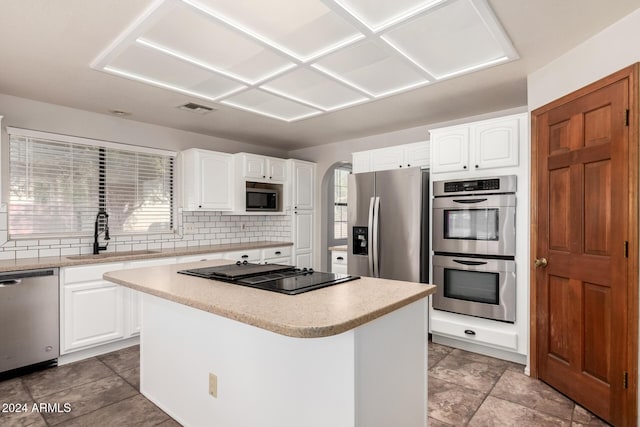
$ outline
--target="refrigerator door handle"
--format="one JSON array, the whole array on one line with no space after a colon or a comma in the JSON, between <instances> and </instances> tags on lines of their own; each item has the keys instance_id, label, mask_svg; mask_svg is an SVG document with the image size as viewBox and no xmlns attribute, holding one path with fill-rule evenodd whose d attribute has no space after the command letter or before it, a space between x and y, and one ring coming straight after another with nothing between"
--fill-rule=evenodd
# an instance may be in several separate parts
<instances>
[{"instance_id":1,"label":"refrigerator door handle","mask_svg":"<svg viewBox=\"0 0 640 427\"><path fill-rule=\"evenodd\" d=\"M374 277L380 277L380 273L379 270L380 266L379 261L379 226L380 220L379 216L380 208L380 197L375 197L374 211L373 232L373 240L372 245L373 255Z\"/></svg>"},{"instance_id":2,"label":"refrigerator door handle","mask_svg":"<svg viewBox=\"0 0 640 427\"><path fill-rule=\"evenodd\" d=\"M369 247L368 248L368 272L371 277L375 277L374 269L373 254L373 234L374 214L375 214L374 210L375 198L371 196L370 200L368 220L368 234L367 238Z\"/></svg>"}]
</instances>

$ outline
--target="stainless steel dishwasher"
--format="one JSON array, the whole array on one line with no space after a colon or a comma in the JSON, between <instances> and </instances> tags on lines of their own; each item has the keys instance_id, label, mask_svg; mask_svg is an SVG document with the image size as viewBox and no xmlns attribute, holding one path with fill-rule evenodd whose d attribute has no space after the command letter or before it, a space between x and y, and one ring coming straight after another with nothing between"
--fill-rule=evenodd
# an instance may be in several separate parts
<instances>
[{"instance_id":1,"label":"stainless steel dishwasher","mask_svg":"<svg viewBox=\"0 0 640 427\"><path fill-rule=\"evenodd\" d=\"M7 272L0 274L0 373L27 366L49 362L55 362L59 355L59 297L58 268L53 268Z\"/></svg>"}]
</instances>

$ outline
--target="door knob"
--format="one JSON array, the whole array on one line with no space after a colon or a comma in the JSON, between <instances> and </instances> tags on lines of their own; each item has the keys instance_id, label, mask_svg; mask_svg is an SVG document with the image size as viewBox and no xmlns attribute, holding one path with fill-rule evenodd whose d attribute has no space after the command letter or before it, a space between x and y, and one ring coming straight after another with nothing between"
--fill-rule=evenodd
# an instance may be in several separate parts
<instances>
[{"instance_id":1,"label":"door knob","mask_svg":"<svg viewBox=\"0 0 640 427\"><path fill-rule=\"evenodd\" d=\"M538 259L535 259L534 262L535 267L540 267L544 268L546 267L548 263L546 259L547 258L542 258Z\"/></svg>"}]
</instances>

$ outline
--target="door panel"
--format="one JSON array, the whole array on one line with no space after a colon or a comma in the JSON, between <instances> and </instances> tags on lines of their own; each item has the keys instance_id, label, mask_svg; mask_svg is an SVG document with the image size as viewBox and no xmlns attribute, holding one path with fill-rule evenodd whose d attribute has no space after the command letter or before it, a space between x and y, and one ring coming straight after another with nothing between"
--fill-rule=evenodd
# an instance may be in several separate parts
<instances>
[{"instance_id":1,"label":"door panel","mask_svg":"<svg viewBox=\"0 0 640 427\"><path fill-rule=\"evenodd\" d=\"M536 114L538 210L536 256L548 259L547 267L536 270L536 317L538 374L540 378L609 422L618 423L622 420L623 373L627 368L626 348L627 338L626 297L628 289L624 243L628 238L628 173L627 152L629 143L628 130L623 119L629 104L628 80L621 80Z\"/></svg>"}]
</instances>

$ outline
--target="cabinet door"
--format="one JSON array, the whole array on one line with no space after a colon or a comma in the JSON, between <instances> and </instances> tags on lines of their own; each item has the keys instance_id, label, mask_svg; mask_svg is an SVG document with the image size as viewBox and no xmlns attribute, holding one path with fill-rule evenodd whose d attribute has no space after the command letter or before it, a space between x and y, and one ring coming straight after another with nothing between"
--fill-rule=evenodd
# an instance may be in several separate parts
<instances>
[{"instance_id":1,"label":"cabinet door","mask_svg":"<svg viewBox=\"0 0 640 427\"><path fill-rule=\"evenodd\" d=\"M371 155L370 151L365 151L363 152L358 152L352 153L352 173L362 173L371 171Z\"/></svg>"},{"instance_id":2,"label":"cabinet door","mask_svg":"<svg viewBox=\"0 0 640 427\"><path fill-rule=\"evenodd\" d=\"M306 253L300 253L296 254L295 259L294 265L299 268L314 268L313 265L313 260L312 253L308 252L304 252Z\"/></svg>"},{"instance_id":3,"label":"cabinet door","mask_svg":"<svg viewBox=\"0 0 640 427\"><path fill-rule=\"evenodd\" d=\"M404 166L404 152L401 146L393 147L373 150L371 152L371 171L378 171L401 168Z\"/></svg>"},{"instance_id":4,"label":"cabinet door","mask_svg":"<svg viewBox=\"0 0 640 427\"><path fill-rule=\"evenodd\" d=\"M110 282L100 280L84 283L76 283L63 286L64 311L63 316L63 339L61 353L64 354L76 349L93 346L124 338L124 323L123 319L124 307L124 288Z\"/></svg>"},{"instance_id":5,"label":"cabinet door","mask_svg":"<svg viewBox=\"0 0 640 427\"><path fill-rule=\"evenodd\" d=\"M519 158L519 117L511 117L506 119L493 121L475 126L474 131L473 145L475 149L474 156L474 168L479 169L484 169L500 167L517 166Z\"/></svg>"},{"instance_id":6,"label":"cabinet door","mask_svg":"<svg viewBox=\"0 0 640 427\"><path fill-rule=\"evenodd\" d=\"M296 211L293 216L294 222L294 239L295 251L296 253L308 251L312 251L313 245L313 213L310 211Z\"/></svg>"},{"instance_id":7,"label":"cabinet door","mask_svg":"<svg viewBox=\"0 0 640 427\"><path fill-rule=\"evenodd\" d=\"M198 208L202 209L221 210L233 210L233 194L232 190L233 184L233 156L228 154L212 152L200 152L199 159L199 172L200 201Z\"/></svg>"},{"instance_id":8,"label":"cabinet door","mask_svg":"<svg viewBox=\"0 0 640 427\"><path fill-rule=\"evenodd\" d=\"M266 160L263 156L251 155L243 155L243 162L244 166L243 173L244 177L248 178L265 179L266 177Z\"/></svg>"},{"instance_id":9,"label":"cabinet door","mask_svg":"<svg viewBox=\"0 0 640 427\"><path fill-rule=\"evenodd\" d=\"M413 143L404 145L404 162L407 167L424 167L429 166L430 154L430 145L428 141Z\"/></svg>"},{"instance_id":10,"label":"cabinet door","mask_svg":"<svg viewBox=\"0 0 640 427\"><path fill-rule=\"evenodd\" d=\"M293 204L294 210L297 209L308 210L313 209L315 177L315 164L303 162L294 161L293 172L294 170L293 183Z\"/></svg>"},{"instance_id":11,"label":"cabinet door","mask_svg":"<svg viewBox=\"0 0 640 427\"><path fill-rule=\"evenodd\" d=\"M432 154L431 159L431 169L432 173L459 171L469 170L469 131L466 126L461 128L449 129L431 133Z\"/></svg>"},{"instance_id":12,"label":"cabinet door","mask_svg":"<svg viewBox=\"0 0 640 427\"><path fill-rule=\"evenodd\" d=\"M285 160L273 159L269 159L268 168L269 172L268 179L275 182L285 182L287 179L287 168Z\"/></svg>"}]
</instances>

